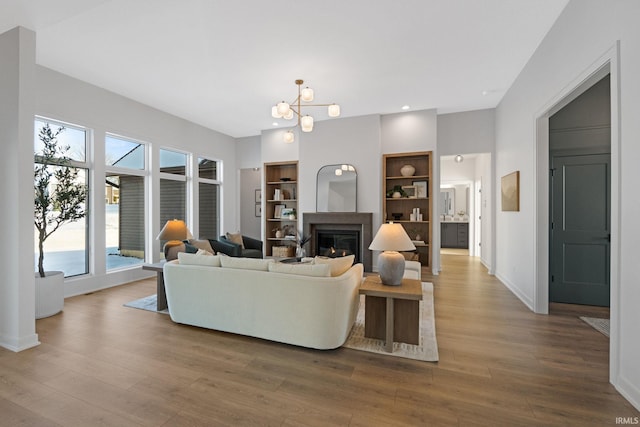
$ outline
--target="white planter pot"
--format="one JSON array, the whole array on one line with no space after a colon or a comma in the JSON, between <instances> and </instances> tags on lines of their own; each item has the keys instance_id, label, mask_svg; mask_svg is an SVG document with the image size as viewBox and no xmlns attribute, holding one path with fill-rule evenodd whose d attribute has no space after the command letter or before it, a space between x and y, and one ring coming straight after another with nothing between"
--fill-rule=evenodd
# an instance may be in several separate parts
<instances>
[{"instance_id":1,"label":"white planter pot","mask_svg":"<svg viewBox=\"0 0 640 427\"><path fill-rule=\"evenodd\" d=\"M35 273L35 315L36 319L52 316L62 311L64 303L64 273L61 271L47 271L44 278L40 277L39 273Z\"/></svg>"}]
</instances>

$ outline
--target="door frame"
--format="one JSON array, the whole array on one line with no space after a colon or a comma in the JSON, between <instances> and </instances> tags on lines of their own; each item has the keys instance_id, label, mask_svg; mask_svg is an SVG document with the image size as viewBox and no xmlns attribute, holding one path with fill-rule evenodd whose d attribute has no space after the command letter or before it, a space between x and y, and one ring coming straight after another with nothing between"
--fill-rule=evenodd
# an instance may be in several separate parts
<instances>
[{"instance_id":1,"label":"door frame","mask_svg":"<svg viewBox=\"0 0 640 427\"><path fill-rule=\"evenodd\" d=\"M534 225L534 281L535 285L534 300L534 312L548 315L549 308L549 117L580 95L607 74L610 74L611 130L611 208L610 279L610 336L609 381L616 386L619 366L620 292L620 214L621 210L620 177L620 98L619 94L620 84L619 68L620 52L620 44L618 40L613 46L564 88L535 115L534 162L535 203L536 207Z\"/></svg>"}]
</instances>

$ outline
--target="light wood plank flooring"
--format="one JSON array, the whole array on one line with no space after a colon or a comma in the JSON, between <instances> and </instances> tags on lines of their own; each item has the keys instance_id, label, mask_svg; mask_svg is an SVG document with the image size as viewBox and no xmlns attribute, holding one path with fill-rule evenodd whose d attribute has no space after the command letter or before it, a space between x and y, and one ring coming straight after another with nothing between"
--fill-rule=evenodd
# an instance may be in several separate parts
<instances>
[{"instance_id":1,"label":"light wood plank flooring","mask_svg":"<svg viewBox=\"0 0 640 427\"><path fill-rule=\"evenodd\" d=\"M173 324L168 316L124 307L123 303L155 292L155 278L67 300L62 314L36 322L41 346L16 354L0 348L0 426L65 426L199 426L257 425L316 426L344 425L355 426L400 425L507 426L616 425L616 417L634 417L640 415L608 382L608 339L578 319L575 307L556 306L550 316L534 315L480 265L476 258L443 255L443 274L432 278L425 270L422 277L435 283L436 330L440 354L439 363L425 363L350 350L316 351L245 337Z\"/></svg>"}]
</instances>

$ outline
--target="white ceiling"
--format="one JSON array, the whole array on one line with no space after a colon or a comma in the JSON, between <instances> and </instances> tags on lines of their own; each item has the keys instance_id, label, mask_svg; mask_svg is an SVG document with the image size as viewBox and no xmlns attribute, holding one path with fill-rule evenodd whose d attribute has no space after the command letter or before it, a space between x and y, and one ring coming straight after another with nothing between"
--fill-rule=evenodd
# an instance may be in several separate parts
<instances>
[{"instance_id":1,"label":"white ceiling","mask_svg":"<svg viewBox=\"0 0 640 427\"><path fill-rule=\"evenodd\" d=\"M273 128L270 106L281 100L291 101L297 93L294 79L301 78L316 91L315 103L340 103L343 117L400 112L405 103L415 110L435 108L444 113L495 107L566 5L566 0L256 0L0 0L0 33L20 25L37 31L37 63L235 137L258 135L261 130ZM319 121L327 118L324 108L305 109Z\"/></svg>"}]
</instances>

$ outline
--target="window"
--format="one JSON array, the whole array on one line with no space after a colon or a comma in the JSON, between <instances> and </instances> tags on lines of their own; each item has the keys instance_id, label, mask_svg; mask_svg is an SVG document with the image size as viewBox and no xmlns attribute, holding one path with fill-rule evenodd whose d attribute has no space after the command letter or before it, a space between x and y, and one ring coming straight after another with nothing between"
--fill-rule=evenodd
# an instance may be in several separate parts
<instances>
[{"instance_id":1,"label":"window","mask_svg":"<svg viewBox=\"0 0 640 427\"><path fill-rule=\"evenodd\" d=\"M47 233L55 230L45 241L43 246L44 258L43 266L45 271L63 271L66 278L89 273L89 255L88 246L89 236L88 227L89 221L87 208L87 199L79 208L87 213L83 218L65 222L56 229L56 224L49 221L47 227ZM87 141L88 131L78 127L39 118L34 121L34 144L35 166L42 165L44 145L40 137L41 130L49 127L56 138L58 147L68 147L67 151L63 149L57 153L71 159L66 166L54 165L46 166L46 170L65 169L77 174L74 182L88 188L89 169L86 162L87 154ZM37 229L34 224L35 265L37 265L39 253L38 246L39 241ZM52 210L47 213L47 217L51 220L60 212L60 206L53 206ZM47 189L51 193L55 192L57 182L54 176Z\"/></svg>"},{"instance_id":2,"label":"window","mask_svg":"<svg viewBox=\"0 0 640 427\"><path fill-rule=\"evenodd\" d=\"M187 154L160 148L160 230L168 220L177 219L183 220L187 223L187 213L186 209L187 199L187 185L186 178ZM161 246L166 242L162 241Z\"/></svg>"},{"instance_id":3,"label":"window","mask_svg":"<svg viewBox=\"0 0 640 427\"><path fill-rule=\"evenodd\" d=\"M219 213L220 181L218 175L218 162L204 158L198 158L198 181L199 203L199 237L216 238L219 234L219 223L220 211Z\"/></svg>"},{"instance_id":4,"label":"window","mask_svg":"<svg viewBox=\"0 0 640 427\"><path fill-rule=\"evenodd\" d=\"M105 189L105 227L106 249L106 269L111 270L144 263L145 255L145 199L146 155L145 144L110 135L105 137L105 158L106 166Z\"/></svg>"}]
</instances>

